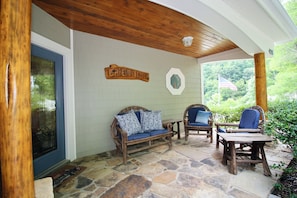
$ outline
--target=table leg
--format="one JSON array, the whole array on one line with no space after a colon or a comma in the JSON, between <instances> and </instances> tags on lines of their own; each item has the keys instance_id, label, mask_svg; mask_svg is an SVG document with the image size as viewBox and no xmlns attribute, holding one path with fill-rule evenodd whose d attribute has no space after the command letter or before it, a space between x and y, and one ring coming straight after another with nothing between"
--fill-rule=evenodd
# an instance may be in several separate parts
<instances>
[{"instance_id":1,"label":"table leg","mask_svg":"<svg viewBox=\"0 0 297 198\"><path fill-rule=\"evenodd\" d=\"M214 142L213 141L213 134L212 130L209 131L210 135L210 143Z\"/></svg>"},{"instance_id":2,"label":"table leg","mask_svg":"<svg viewBox=\"0 0 297 198\"><path fill-rule=\"evenodd\" d=\"M177 127L178 139L180 139L180 122L177 122Z\"/></svg>"},{"instance_id":3,"label":"table leg","mask_svg":"<svg viewBox=\"0 0 297 198\"><path fill-rule=\"evenodd\" d=\"M236 156L235 143L234 141L230 141L229 143L230 155L231 158L230 163L230 173L235 174L236 176L237 172L237 167Z\"/></svg>"},{"instance_id":4,"label":"table leg","mask_svg":"<svg viewBox=\"0 0 297 198\"><path fill-rule=\"evenodd\" d=\"M224 139L223 141L223 156L222 163L223 165L227 165L227 160L228 150L228 146L226 141Z\"/></svg>"},{"instance_id":5,"label":"table leg","mask_svg":"<svg viewBox=\"0 0 297 198\"><path fill-rule=\"evenodd\" d=\"M173 131L172 138L176 133L177 132L173 129L176 128L174 126L176 122L173 121L171 122L172 126L172 133Z\"/></svg>"},{"instance_id":6,"label":"table leg","mask_svg":"<svg viewBox=\"0 0 297 198\"><path fill-rule=\"evenodd\" d=\"M255 142L252 143L252 146L251 150L252 148L251 152L252 150L251 155L251 160L255 160L259 159L259 144ZM255 166L255 163L251 163L251 166Z\"/></svg>"},{"instance_id":7,"label":"table leg","mask_svg":"<svg viewBox=\"0 0 297 198\"><path fill-rule=\"evenodd\" d=\"M267 162L265 153L264 148L264 143L260 145L260 149L261 153L262 161L264 171L264 175L267 176L271 176L271 172L270 170Z\"/></svg>"}]
</instances>

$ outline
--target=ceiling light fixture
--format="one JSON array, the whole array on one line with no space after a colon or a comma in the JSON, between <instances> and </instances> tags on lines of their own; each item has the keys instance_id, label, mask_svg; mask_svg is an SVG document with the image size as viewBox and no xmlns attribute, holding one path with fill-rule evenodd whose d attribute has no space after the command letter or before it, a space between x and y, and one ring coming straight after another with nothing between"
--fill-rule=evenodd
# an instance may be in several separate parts
<instances>
[{"instance_id":1,"label":"ceiling light fixture","mask_svg":"<svg viewBox=\"0 0 297 198\"><path fill-rule=\"evenodd\" d=\"M184 46L187 47L191 46L192 45L193 37L191 36L186 36L188 37L184 37L182 40Z\"/></svg>"}]
</instances>

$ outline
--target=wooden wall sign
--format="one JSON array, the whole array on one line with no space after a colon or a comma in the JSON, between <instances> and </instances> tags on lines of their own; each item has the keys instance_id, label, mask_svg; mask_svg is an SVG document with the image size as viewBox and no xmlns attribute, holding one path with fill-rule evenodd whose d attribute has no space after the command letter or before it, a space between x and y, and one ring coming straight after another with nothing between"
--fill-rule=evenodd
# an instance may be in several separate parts
<instances>
[{"instance_id":1,"label":"wooden wall sign","mask_svg":"<svg viewBox=\"0 0 297 198\"><path fill-rule=\"evenodd\" d=\"M121 66L119 66L115 64L112 64L108 67L104 68L105 72L105 75L106 79L123 79L134 80L136 79L141 80L147 82L149 81L149 73L144 72L137 70Z\"/></svg>"}]
</instances>

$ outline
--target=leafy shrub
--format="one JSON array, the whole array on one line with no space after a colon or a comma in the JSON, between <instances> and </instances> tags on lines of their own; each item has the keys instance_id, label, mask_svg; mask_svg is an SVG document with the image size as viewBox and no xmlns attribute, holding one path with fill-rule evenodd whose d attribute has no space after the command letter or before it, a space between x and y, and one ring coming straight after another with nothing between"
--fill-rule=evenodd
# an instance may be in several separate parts
<instances>
[{"instance_id":1,"label":"leafy shrub","mask_svg":"<svg viewBox=\"0 0 297 198\"><path fill-rule=\"evenodd\" d=\"M269 107L269 109L267 113L268 121L265 127L265 131L266 133L275 137L283 143L288 145L292 149L294 158L297 158L297 100L292 100L294 101L285 101L279 102L281 101L271 103Z\"/></svg>"},{"instance_id":2,"label":"leafy shrub","mask_svg":"<svg viewBox=\"0 0 297 198\"><path fill-rule=\"evenodd\" d=\"M244 109L249 107L251 106L242 106L231 108L229 107L220 106L216 107L210 107L212 112L214 113L215 117L215 122L226 123L228 123L239 122L241 115Z\"/></svg>"}]
</instances>

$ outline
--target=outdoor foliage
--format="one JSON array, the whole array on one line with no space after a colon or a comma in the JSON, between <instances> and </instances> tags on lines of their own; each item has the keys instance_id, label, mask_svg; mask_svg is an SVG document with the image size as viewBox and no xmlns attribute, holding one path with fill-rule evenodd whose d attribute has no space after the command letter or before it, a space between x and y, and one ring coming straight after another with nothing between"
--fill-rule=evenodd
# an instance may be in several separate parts
<instances>
[{"instance_id":1,"label":"outdoor foliage","mask_svg":"<svg viewBox=\"0 0 297 198\"><path fill-rule=\"evenodd\" d=\"M297 114L297 38L295 40L285 43L279 45L274 48L274 54L272 58L266 57L266 77L268 101L268 111L266 115L268 119L265 128L265 132L273 136L283 143L289 146L293 152L293 159L287 168L284 163L276 164L272 165L272 168L283 169L283 174L279 181L275 184L274 194L283 197L297 198ZM238 122L243 109L252 106L256 104L255 97L255 80L254 61L252 56L251 59L226 61L208 63L203 65L204 89L204 104L208 106L215 115L215 122ZM286 10L295 24L297 24L297 0L284 0ZM219 75L228 80L237 87L237 92L227 88L219 86Z\"/></svg>"},{"instance_id":2,"label":"outdoor foliage","mask_svg":"<svg viewBox=\"0 0 297 198\"><path fill-rule=\"evenodd\" d=\"M204 88L204 103L212 109L216 109L219 105L223 110L227 107L232 110L240 108L242 106L248 107L255 103L255 80L254 61L252 56L251 59L226 61L215 62L203 64ZM268 97L269 101L297 98L297 91L296 87L297 83L297 39L292 41L278 45L274 49L274 55L270 58L266 57L266 76ZM297 25L297 0L286 1L285 7L288 13L291 17L293 21ZM226 88L219 88L218 75L228 80L236 86L238 90L236 91Z\"/></svg>"},{"instance_id":3,"label":"outdoor foliage","mask_svg":"<svg viewBox=\"0 0 297 198\"><path fill-rule=\"evenodd\" d=\"M271 104L269 108L269 110L267 114L269 119L265 127L265 132L275 137L283 143L288 145L293 151L294 158L297 158L297 102L295 99L294 101L276 102Z\"/></svg>"},{"instance_id":4,"label":"outdoor foliage","mask_svg":"<svg viewBox=\"0 0 297 198\"><path fill-rule=\"evenodd\" d=\"M213 112L214 116L214 118L215 122L226 123L239 122L241 114L245 107L243 106L238 106L240 107L230 109L230 107L226 106L220 106L218 107L214 107L210 110Z\"/></svg>"},{"instance_id":5,"label":"outdoor foliage","mask_svg":"<svg viewBox=\"0 0 297 198\"><path fill-rule=\"evenodd\" d=\"M274 50L274 54L272 58L266 58L267 91L268 97L268 106L269 110L268 115L268 123L266 129L270 134L274 135L282 142L291 146L294 151L294 155L296 158L297 146L297 103L296 105L297 97L297 38L295 40L276 46ZM203 65L204 87L204 103L214 112L215 116L216 122L235 122L239 121L241 112L245 108L255 105L255 85L254 62L252 58L247 60L236 60L208 63ZM285 8L295 24L297 24L297 0L285 1ZM237 92L227 88L219 87L218 75L227 79L237 87Z\"/></svg>"},{"instance_id":6,"label":"outdoor foliage","mask_svg":"<svg viewBox=\"0 0 297 198\"><path fill-rule=\"evenodd\" d=\"M254 81L254 63L252 59L247 60L238 60L226 61L222 62L208 63L203 65L204 87L204 96L206 105L211 107L216 106L229 106L236 108L238 103L251 103L248 101L252 101L255 96L253 87ZM219 88L218 75L225 78L231 82L238 88L237 92L227 88Z\"/></svg>"}]
</instances>

